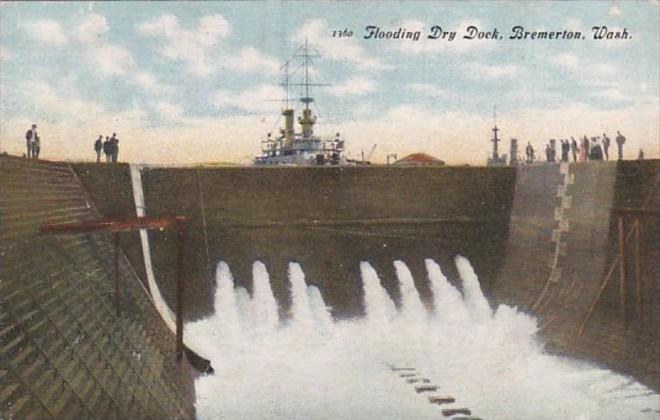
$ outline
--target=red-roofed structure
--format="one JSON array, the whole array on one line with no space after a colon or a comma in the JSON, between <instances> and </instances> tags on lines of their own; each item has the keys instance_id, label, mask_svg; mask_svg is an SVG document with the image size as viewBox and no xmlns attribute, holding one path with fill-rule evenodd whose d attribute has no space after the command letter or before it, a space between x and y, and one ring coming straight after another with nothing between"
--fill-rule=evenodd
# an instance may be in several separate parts
<instances>
[{"instance_id":1,"label":"red-roofed structure","mask_svg":"<svg viewBox=\"0 0 660 420\"><path fill-rule=\"evenodd\" d=\"M444 161L436 158L425 153L415 153L407 156L394 162L394 165L418 166L439 165L443 165L446 163Z\"/></svg>"}]
</instances>

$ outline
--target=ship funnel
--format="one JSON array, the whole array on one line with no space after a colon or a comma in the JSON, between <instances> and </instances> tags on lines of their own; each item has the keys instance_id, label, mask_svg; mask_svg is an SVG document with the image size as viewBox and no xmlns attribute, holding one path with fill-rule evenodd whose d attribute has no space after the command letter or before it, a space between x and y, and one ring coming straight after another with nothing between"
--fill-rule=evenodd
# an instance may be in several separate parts
<instances>
[{"instance_id":1,"label":"ship funnel","mask_svg":"<svg viewBox=\"0 0 660 420\"><path fill-rule=\"evenodd\" d=\"M290 109L286 109L281 113L285 118L285 146L291 146L293 141L294 133L294 110Z\"/></svg>"}]
</instances>

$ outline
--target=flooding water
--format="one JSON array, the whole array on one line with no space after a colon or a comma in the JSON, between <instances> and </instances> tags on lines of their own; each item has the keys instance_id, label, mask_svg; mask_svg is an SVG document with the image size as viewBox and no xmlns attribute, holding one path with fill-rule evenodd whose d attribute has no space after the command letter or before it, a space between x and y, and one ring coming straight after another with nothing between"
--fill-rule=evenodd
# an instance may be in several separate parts
<instances>
[{"instance_id":1,"label":"flooding water","mask_svg":"<svg viewBox=\"0 0 660 420\"><path fill-rule=\"evenodd\" d=\"M628 378L582 363L545 354L536 339L536 319L505 305L493 309L482 293L478 279L468 260L459 256L454 262L462 280L462 293L447 281L439 265L432 260L426 260L427 276L433 296L433 311L428 311L421 301L408 267L401 261L394 262L401 294L401 308L397 309L369 262L360 263L366 317L349 321L333 321L318 288L307 284L302 266L293 263L288 267L292 300L291 317L281 323L266 267L258 261L253 264L253 295L235 285L230 269L223 261L218 264L214 316L186 325L187 339L211 358L216 373L197 379L197 412L199 419L443 419L443 408L468 408L475 417L487 419L657 419L660 415L660 396ZM456 402L441 405L429 404L429 396L452 396ZM439 388L431 392L416 392L415 385L433 385Z\"/></svg>"}]
</instances>

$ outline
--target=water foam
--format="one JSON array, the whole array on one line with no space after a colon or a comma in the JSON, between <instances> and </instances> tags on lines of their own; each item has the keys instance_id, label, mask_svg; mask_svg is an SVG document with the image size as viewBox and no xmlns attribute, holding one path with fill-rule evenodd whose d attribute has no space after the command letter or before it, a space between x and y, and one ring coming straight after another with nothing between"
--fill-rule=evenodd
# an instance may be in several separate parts
<instances>
[{"instance_id":1,"label":"water foam","mask_svg":"<svg viewBox=\"0 0 660 420\"><path fill-rule=\"evenodd\" d=\"M452 406L467 406L479 417L493 419L527 418L542 419L657 419L660 396L628 378L582 363L545 354L535 338L536 319L502 304L494 312L481 291L477 277L468 260L460 257L455 260L462 283L463 294L447 280L436 262L425 260L433 301L433 312L427 313L406 264L396 260L395 265L402 301L398 312L373 267L367 262L361 263L365 319L334 322L318 288L307 285L302 267L294 263L289 266L289 280L292 299L291 320L281 324L265 266L258 261L253 267L253 296L236 286L225 263L219 263L216 279L216 313L210 318L186 325L187 331L211 350L216 373L196 380L197 410L199 419L402 419L435 419L441 416L439 407L430 404L386 365L413 366L440 388L442 394L451 394L458 401ZM236 324L240 326L241 334L231 334Z\"/></svg>"}]
</instances>

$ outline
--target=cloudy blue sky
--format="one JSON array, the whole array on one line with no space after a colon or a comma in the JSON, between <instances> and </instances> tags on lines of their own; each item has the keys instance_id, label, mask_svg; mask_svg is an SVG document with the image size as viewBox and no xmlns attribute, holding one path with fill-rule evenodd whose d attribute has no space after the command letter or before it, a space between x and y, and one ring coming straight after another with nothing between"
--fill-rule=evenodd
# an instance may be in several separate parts
<instances>
[{"instance_id":1,"label":"cloudy blue sky","mask_svg":"<svg viewBox=\"0 0 660 420\"><path fill-rule=\"evenodd\" d=\"M660 157L659 56L660 9L658 1L537 2L527 1L456 2L202 2L0 3L0 149L15 154L23 153L23 135L33 121L39 124L45 158L92 159L92 139L116 131L121 141L120 159L138 162L187 163L210 161L248 162L259 151L261 138L279 124L281 66L307 38L319 53L312 77L328 85L314 89L320 120L316 133L329 136L338 131L344 134L353 157L377 144L373 159L383 161L387 153L427 152L453 163L483 164L490 147L493 105L497 105L501 136L542 147L548 139L622 132L629 138L625 155L632 159L642 147L648 157ZM528 31L582 31L585 40L509 40L509 33L516 24ZM420 41L363 39L367 24L386 30L421 30ZM469 24L485 30L499 29L502 40L467 41L460 38ZM614 31L626 28L631 40L593 40L591 27L604 24ZM424 39L433 24L458 33L454 42ZM350 38L333 38L331 32L348 28L355 34ZM300 96L295 87L290 96Z\"/></svg>"}]
</instances>

